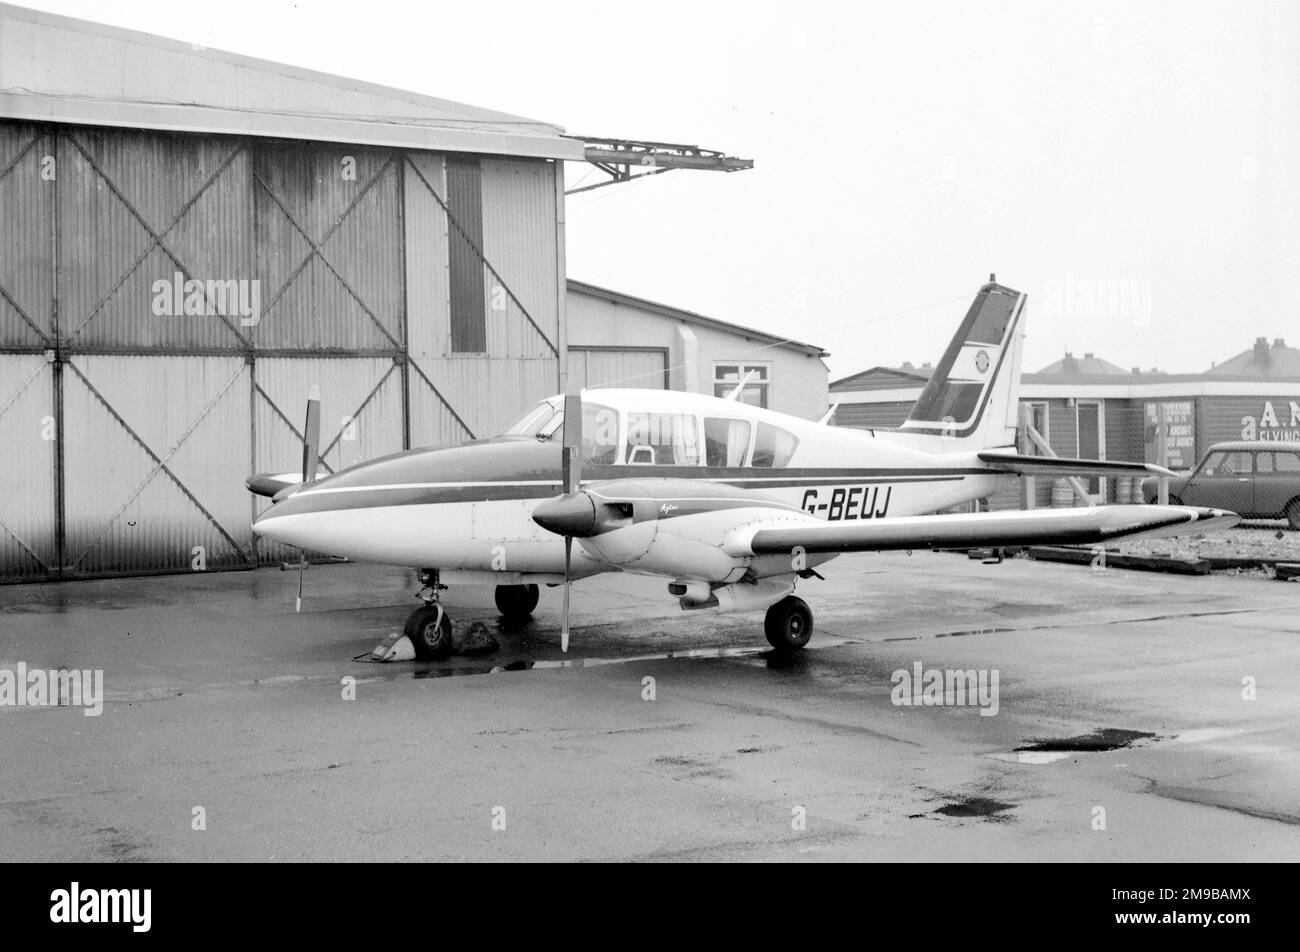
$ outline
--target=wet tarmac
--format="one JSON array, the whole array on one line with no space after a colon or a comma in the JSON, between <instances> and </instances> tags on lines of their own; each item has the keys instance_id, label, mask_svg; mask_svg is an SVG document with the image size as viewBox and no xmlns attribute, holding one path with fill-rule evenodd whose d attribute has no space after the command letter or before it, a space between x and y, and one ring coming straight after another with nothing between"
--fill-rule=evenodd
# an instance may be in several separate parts
<instances>
[{"instance_id":1,"label":"wet tarmac","mask_svg":"<svg viewBox=\"0 0 1300 952\"><path fill-rule=\"evenodd\" d=\"M0 588L0 669L103 669L103 712L91 717L75 704L0 706L0 860L883 860L1295 860L1300 846L1300 585L1255 578L1171 576L1014 560L997 565L930 552L842 556L798 589L817 616L812 645L791 657L767 649L760 614L681 613L663 581L618 575L575 585L570 653L559 651L560 590L545 590L533 622L511 628L497 616L489 589L451 590L444 601L459 627L483 622L501 644L497 653L429 663L360 661L417 606L412 572L354 565L315 565L307 572L304 613L295 615L296 575L275 570Z\"/></svg>"}]
</instances>

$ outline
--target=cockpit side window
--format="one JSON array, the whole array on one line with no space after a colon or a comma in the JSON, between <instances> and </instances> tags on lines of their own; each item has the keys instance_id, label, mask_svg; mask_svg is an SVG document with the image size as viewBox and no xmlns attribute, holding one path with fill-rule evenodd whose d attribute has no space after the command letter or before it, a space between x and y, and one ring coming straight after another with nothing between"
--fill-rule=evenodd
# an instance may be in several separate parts
<instances>
[{"instance_id":1,"label":"cockpit side window","mask_svg":"<svg viewBox=\"0 0 1300 952\"><path fill-rule=\"evenodd\" d=\"M709 467L743 467L750 441L751 425L747 420L722 418L704 417L705 450L705 464Z\"/></svg>"},{"instance_id":2,"label":"cockpit side window","mask_svg":"<svg viewBox=\"0 0 1300 952\"><path fill-rule=\"evenodd\" d=\"M583 429L582 454L584 461L597 465L613 465L618 462L619 440L619 416L616 410L604 405L583 401Z\"/></svg>"},{"instance_id":3,"label":"cockpit side window","mask_svg":"<svg viewBox=\"0 0 1300 952\"><path fill-rule=\"evenodd\" d=\"M785 430L764 422L758 422L751 466L763 468L781 468L786 467L794 454L799 442L797 437Z\"/></svg>"},{"instance_id":4,"label":"cockpit side window","mask_svg":"<svg viewBox=\"0 0 1300 952\"><path fill-rule=\"evenodd\" d=\"M698 466L700 462L700 445L696 417L686 414L668 413L630 412L627 423L627 463L632 464L645 464L663 466Z\"/></svg>"}]
</instances>

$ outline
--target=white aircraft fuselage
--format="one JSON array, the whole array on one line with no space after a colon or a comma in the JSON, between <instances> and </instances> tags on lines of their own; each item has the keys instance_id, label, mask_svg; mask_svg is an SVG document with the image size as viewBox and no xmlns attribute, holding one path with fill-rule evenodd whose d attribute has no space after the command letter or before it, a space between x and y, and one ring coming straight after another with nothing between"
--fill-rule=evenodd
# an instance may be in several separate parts
<instances>
[{"instance_id":1,"label":"white aircraft fuselage","mask_svg":"<svg viewBox=\"0 0 1300 952\"><path fill-rule=\"evenodd\" d=\"M833 427L742 403L698 394L659 390L601 389L583 394L590 421L608 429L602 446L585 445L581 487L615 482L653 487L653 513L637 514L641 532L617 534L618 552L606 551L599 536L574 549L573 577L617 570L718 582L790 572L788 559L774 556L770 574L752 557L731 556L717 542L736 527L740 509L763 499L762 518L771 520L773 504L794 520L849 522L929 513L990 495L1001 474L979 461L973 448L938 454L913 448L908 434ZM541 436L517 433L451 446L412 450L367 462L297 489L256 520L255 532L284 543L353 559L483 575L478 581L507 584L513 576L546 576L542 581L560 580L564 570L563 539L532 519L537 505L562 493L560 430L554 426L564 404L558 395L538 405Z\"/></svg>"}]
</instances>

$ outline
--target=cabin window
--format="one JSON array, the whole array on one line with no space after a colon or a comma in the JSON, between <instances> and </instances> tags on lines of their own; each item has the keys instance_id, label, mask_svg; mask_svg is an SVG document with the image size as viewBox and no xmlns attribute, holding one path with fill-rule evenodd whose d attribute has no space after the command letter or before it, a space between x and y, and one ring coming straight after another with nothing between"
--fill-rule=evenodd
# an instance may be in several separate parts
<instances>
[{"instance_id":1,"label":"cabin window","mask_svg":"<svg viewBox=\"0 0 1300 952\"><path fill-rule=\"evenodd\" d=\"M706 465L710 467L743 467L750 440L751 426L749 422L744 420L706 417L704 423Z\"/></svg>"},{"instance_id":2,"label":"cabin window","mask_svg":"<svg viewBox=\"0 0 1300 952\"><path fill-rule=\"evenodd\" d=\"M616 410L600 404L584 401L582 429L583 434L582 455L585 461L597 465L612 465L617 463L619 443L619 416Z\"/></svg>"},{"instance_id":3,"label":"cabin window","mask_svg":"<svg viewBox=\"0 0 1300 952\"><path fill-rule=\"evenodd\" d=\"M756 407L769 408L770 374L770 366L766 364L716 364L714 368L714 395L723 398L728 397L748 374L748 382L739 397L739 401Z\"/></svg>"},{"instance_id":4,"label":"cabin window","mask_svg":"<svg viewBox=\"0 0 1300 952\"><path fill-rule=\"evenodd\" d=\"M667 466L698 466L700 462L700 449L696 418L683 414L633 412L628 414L627 427L626 460L628 464Z\"/></svg>"},{"instance_id":5,"label":"cabin window","mask_svg":"<svg viewBox=\"0 0 1300 952\"><path fill-rule=\"evenodd\" d=\"M779 468L787 466L798 445L798 438L787 431L767 423L762 422L758 424L751 466L763 468Z\"/></svg>"}]
</instances>

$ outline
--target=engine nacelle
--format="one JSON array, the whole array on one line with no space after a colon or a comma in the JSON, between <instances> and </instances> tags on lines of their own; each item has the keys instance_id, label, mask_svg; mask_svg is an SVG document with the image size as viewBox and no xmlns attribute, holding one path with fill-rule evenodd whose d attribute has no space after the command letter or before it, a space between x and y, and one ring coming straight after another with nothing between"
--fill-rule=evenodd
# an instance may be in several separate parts
<instances>
[{"instance_id":1,"label":"engine nacelle","mask_svg":"<svg viewBox=\"0 0 1300 952\"><path fill-rule=\"evenodd\" d=\"M683 610L715 608L725 611L748 611L765 609L793 592L794 588L794 576L781 576L763 579L753 582L740 582L719 586L713 589L706 599L698 600L682 597L680 603Z\"/></svg>"}]
</instances>

